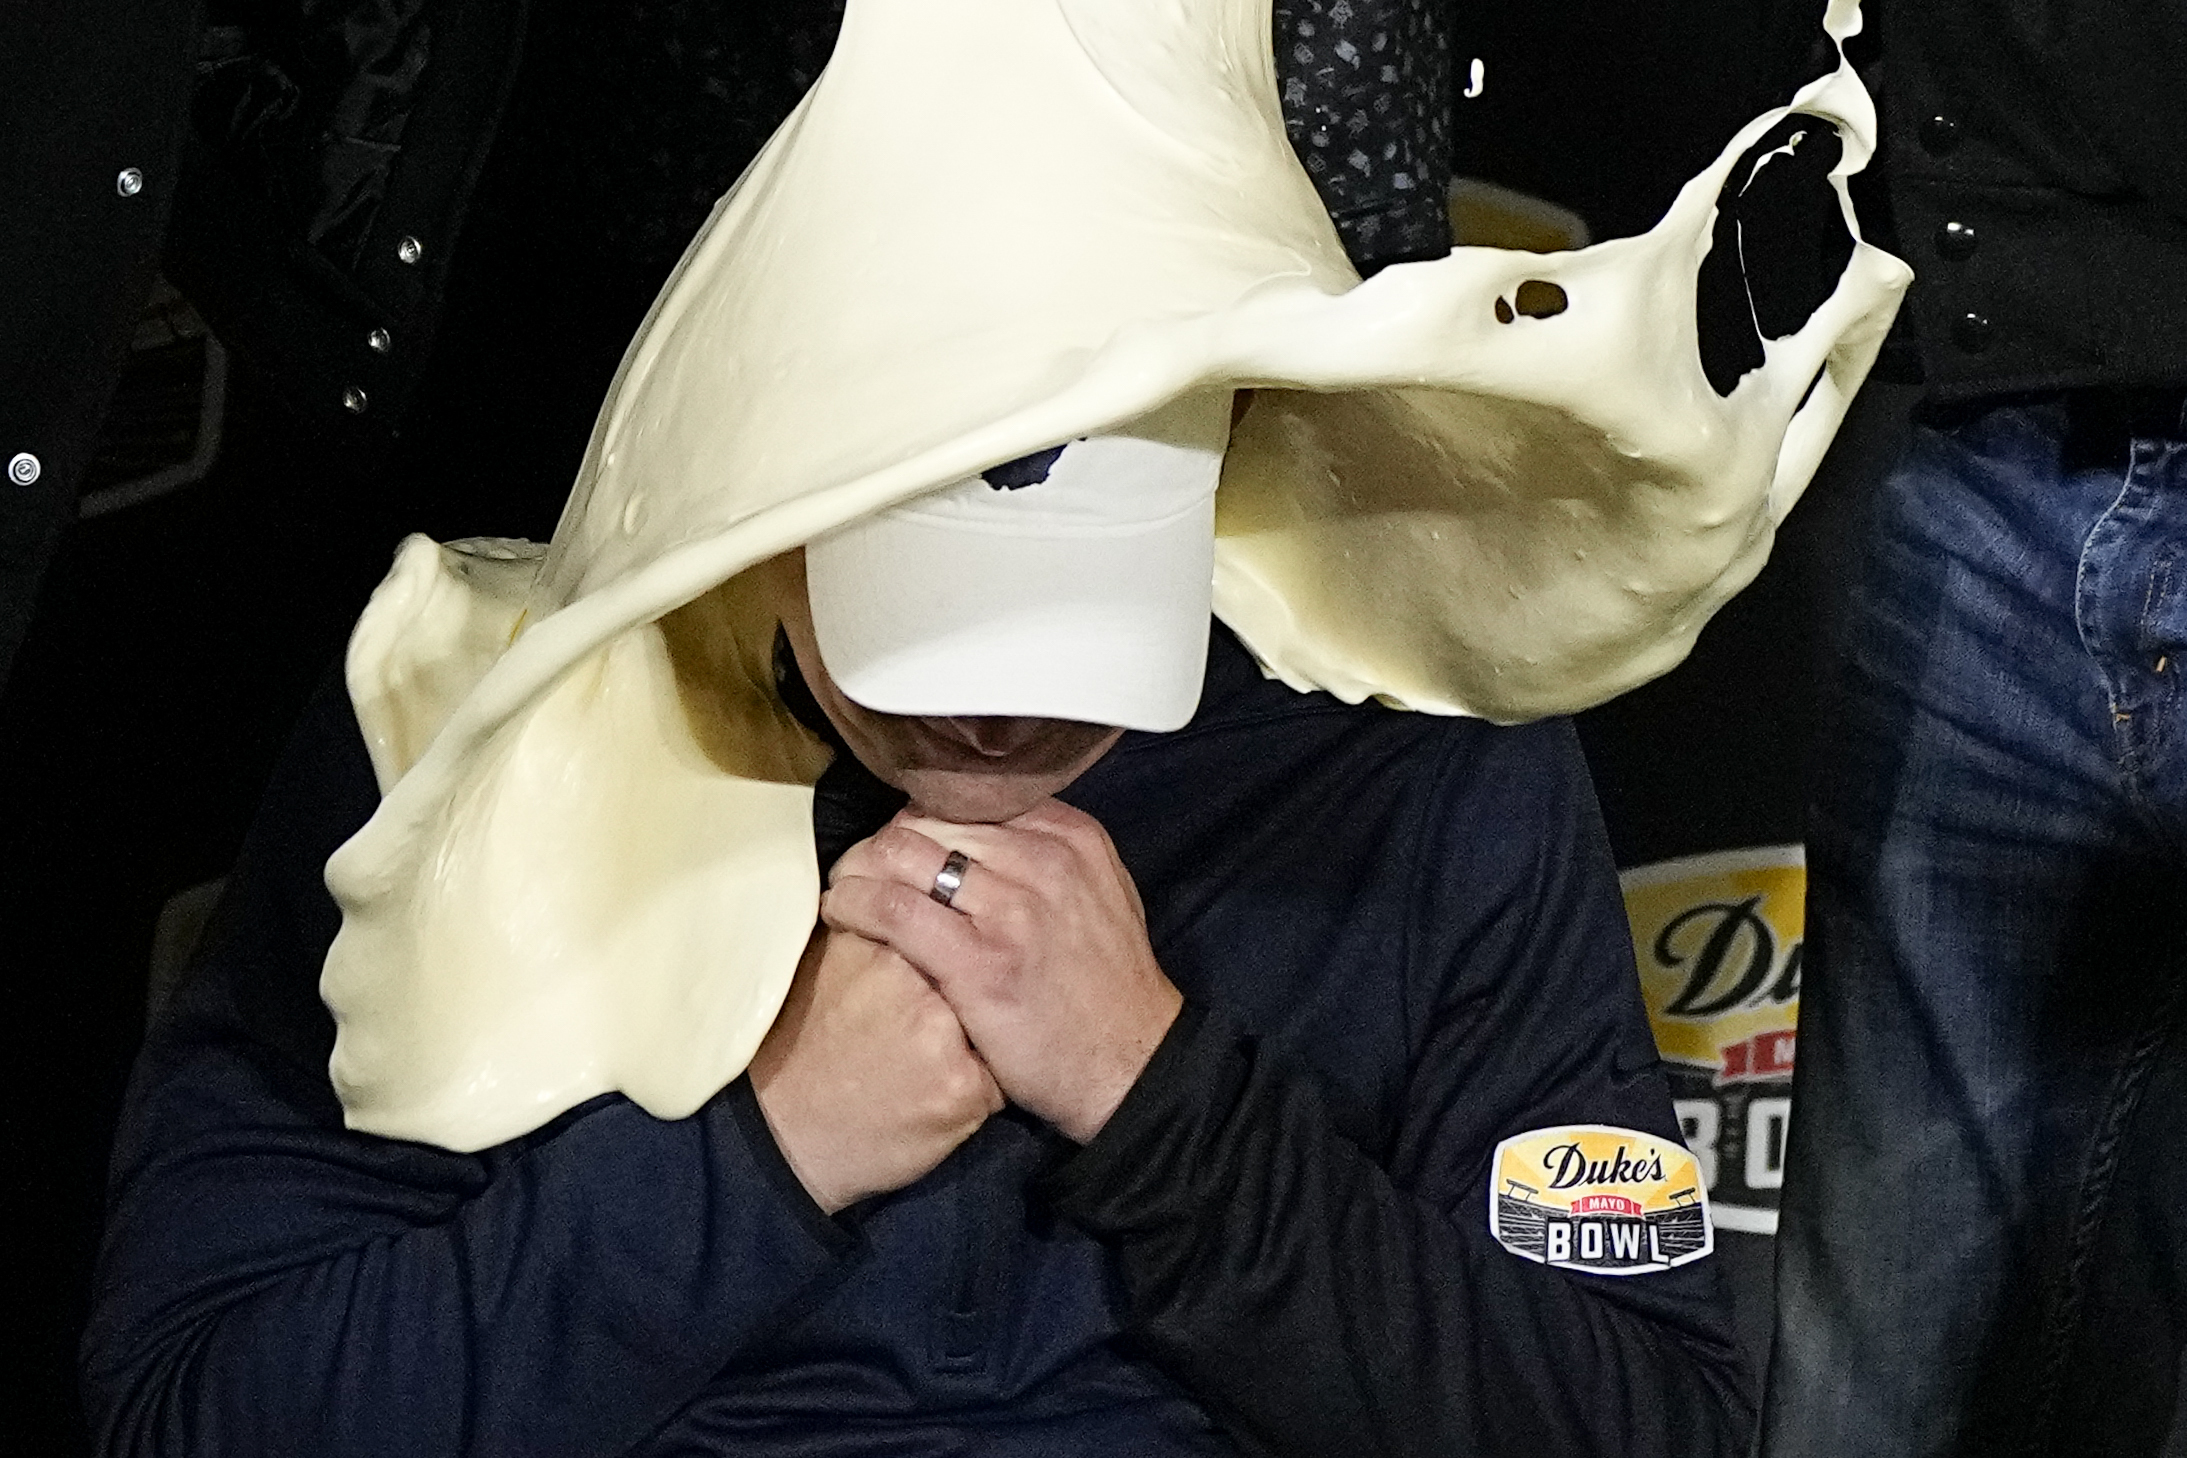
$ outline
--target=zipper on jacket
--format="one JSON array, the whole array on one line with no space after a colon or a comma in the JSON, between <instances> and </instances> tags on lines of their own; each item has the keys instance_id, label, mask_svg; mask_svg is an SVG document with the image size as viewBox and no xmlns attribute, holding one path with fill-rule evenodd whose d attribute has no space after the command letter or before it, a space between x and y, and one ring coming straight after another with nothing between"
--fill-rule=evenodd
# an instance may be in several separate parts
<instances>
[{"instance_id":1,"label":"zipper on jacket","mask_svg":"<svg viewBox=\"0 0 2187 1458\"><path fill-rule=\"evenodd\" d=\"M949 1202L951 1224L948 1263L932 1315L930 1349L934 1372L960 1378L987 1375L1003 1307L1007 1299L1010 1215L1017 1207L1014 1184L1018 1176L1012 1161L996 1158L997 1129L990 1126L979 1131L951 1157L960 1164Z\"/></svg>"}]
</instances>

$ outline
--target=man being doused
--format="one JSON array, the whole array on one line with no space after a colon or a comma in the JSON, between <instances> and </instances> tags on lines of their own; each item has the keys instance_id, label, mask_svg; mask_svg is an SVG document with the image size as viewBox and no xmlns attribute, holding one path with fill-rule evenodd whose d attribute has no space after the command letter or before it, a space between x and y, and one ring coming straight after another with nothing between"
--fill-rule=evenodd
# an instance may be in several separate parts
<instances>
[{"instance_id":1,"label":"man being doused","mask_svg":"<svg viewBox=\"0 0 2187 1458\"><path fill-rule=\"evenodd\" d=\"M927 1455L1494 1454L1744 1458L1750 1415L1718 1281L1702 1171L1682 1145L1638 993L1622 900L1574 736L1560 717L1664 671L1754 569L1875 351L1905 269L1862 244L1828 303L1728 395L1711 388L1695 338L1695 266L1738 158L1788 113L1752 123L1647 236L1553 257L1431 247L1363 281L1284 129L1264 3L852 0L830 66L698 236L623 360L551 545L406 542L351 638L345 700L324 696L275 782L199 962L147 1043L117 1145L112 1212L84 1362L93 1420L111 1454ZM1845 66L1797 99L1865 156L1867 98ZM1540 318L1507 305L1528 282L1568 290L1571 308Z\"/></svg>"},{"instance_id":2,"label":"man being doused","mask_svg":"<svg viewBox=\"0 0 2187 1458\"><path fill-rule=\"evenodd\" d=\"M867 516L757 570L775 609L775 693L834 753L813 800L823 919L752 1067L685 1119L663 1120L608 1094L515 1141L470 1155L346 1130L325 1070L334 1030L313 989L336 919L317 868L375 809L363 745L338 697L321 701L269 797L213 947L148 1050L118 1154L119 1188L89 1372L106 1452L121 1454L1178 1454L1744 1454L1749 1423L1696 1167L1679 1138L1638 995L1617 884L1572 732L1558 719L1509 728L1303 694L1267 677L1208 611L1213 497L1232 412L1219 391Z\"/></svg>"}]
</instances>

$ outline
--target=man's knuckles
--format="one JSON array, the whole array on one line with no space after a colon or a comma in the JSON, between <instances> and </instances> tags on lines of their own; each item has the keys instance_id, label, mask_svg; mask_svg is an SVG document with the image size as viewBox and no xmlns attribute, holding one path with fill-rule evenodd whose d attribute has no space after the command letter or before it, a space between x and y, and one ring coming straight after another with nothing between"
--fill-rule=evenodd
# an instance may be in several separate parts
<instances>
[{"instance_id":1,"label":"man's knuckles","mask_svg":"<svg viewBox=\"0 0 2187 1458\"><path fill-rule=\"evenodd\" d=\"M1087 813L1060 801L1051 800L1036 810L1039 818L1035 824L1045 835L1063 843L1077 856L1105 856L1111 845L1110 838L1099 820Z\"/></svg>"},{"instance_id":2,"label":"man's knuckles","mask_svg":"<svg viewBox=\"0 0 2187 1458\"><path fill-rule=\"evenodd\" d=\"M1019 879L1030 886L1053 890L1065 879L1080 874L1080 856L1069 840L1061 836L1043 833L1022 833L1013 837L1009 852Z\"/></svg>"},{"instance_id":3,"label":"man's knuckles","mask_svg":"<svg viewBox=\"0 0 2187 1458\"><path fill-rule=\"evenodd\" d=\"M975 1057L966 1056L958 1059L938 1076L936 1090L944 1107L954 1116L983 1118L1000 1108L1000 1095L993 1078Z\"/></svg>"},{"instance_id":4,"label":"man's knuckles","mask_svg":"<svg viewBox=\"0 0 2187 1458\"><path fill-rule=\"evenodd\" d=\"M914 972L910 975L920 982L916 991L906 989L902 994L904 1023L902 1034L908 1047L923 1063L938 1064L966 1056L962 1029L954 1012L938 993Z\"/></svg>"},{"instance_id":5,"label":"man's knuckles","mask_svg":"<svg viewBox=\"0 0 2187 1458\"><path fill-rule=\"evenodd\" d=\"M900 934L931 909L938 909L926 894L898 881L862 875L841 876L823 895L820 908L823 920L833 927L848 930L883 942Z\"/></svg>"},{"instance_id":6,"label":"man's knuckles","mask_svg":"<svg viewBox=\"0 0 2187 1458\"><path fill-rule=\"evenodd\" d=\"M861 874L878 874L891 880L913 884L922 880L929 883L948 853L927 836L893 821L844 857L846 863L858 856L857 866L873 868Z\"/></svg>"},{"instance_id":7,"label":"man's knuckles","mask_svg":"<svg viewBox=\"0 0 2187 1458\"><path fill-rule=\"evenodd\" d=\"M985 1065L967 1049L952 1024L949 1049L936 1044L911 1055L921 1069L915 1089L896 1106L915 1125L951 1129L977 1124L1001 1107L1001 1094Z\"/></svg>"},{"instance_id":8,"label":"man's knuckles","mask_svg":"<svg viewBox=\"0 0 2187 1458\"><path fill-rule=\"evenodd\" d=\"M1001 889L983 903L976 919L978 951L983 954L995 954L1006 950L1019 951L1033 945L1048 917L1046 907L1035 897L1039 894L1022 887L1013 886Z\"/></svg>"},{"instance_id":9,"label":"man's knuckles","mask_svg":"<svg viewBox=\"0 0 2187 1458\"><path fill-rule=\"evenodd\" d=\"M1060 800L1051 797L1031 807L1010 823L1022 827L1053 832L1060 832L1084 823L1096 823L1091 816Z\"/></svg>"}]
</instances>

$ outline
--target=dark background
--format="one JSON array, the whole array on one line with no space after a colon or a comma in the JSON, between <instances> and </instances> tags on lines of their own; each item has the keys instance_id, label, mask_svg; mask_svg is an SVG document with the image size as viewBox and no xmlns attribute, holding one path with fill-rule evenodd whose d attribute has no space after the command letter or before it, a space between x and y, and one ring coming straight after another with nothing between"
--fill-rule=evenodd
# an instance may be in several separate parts
<instances>
[{"instance_id":1,"label":"dark background","mask_svg":"<svg viewBox=\"0 0 2187 1458\"><path fill-rule=\"evenodd\" d=\"M513 120L488 167L485 202L459 246L451 308L419 422L393 455L362 460L291 416L247 367L233 373L219 463L199 484L77 524L65 535L0 705L0 971L13 991L6 1062L4 1177L16 1239L4 1304L16 1329L0 1452L65 1455L85 1451L74 1399L73 1350L97 1238L105 1149L141 1026L155 918L167 897L227 870L270 764L309 691L336 664L349 627L404 532L546 536L561 505L598 397L674 251L632 273L602 263L605 198L547 210L532 191L575 163L522 123L523 108L553 96L578 118L648 104L645 75L600 75L583 37L615 22L612 4L542 3ZM1485 59L1488 90L1459 106L1459 169L1561 202L1585 216L1599 238L1643 230L1751 115L1782 100L1785 57L1806 47L1804 28L1749 0L1649 8L1588 0L1460 22L1457 55ZM1761 579L1718 618L1685 668L1587 717L1582 726L1622 862L1797 839L1830 596L1850 575L1845 530L1902 424L1906 392L1872 391ZM1765 1331L1766 1241L1726 1238L1750 1331ZM698 218L654 220L680 239Z\"/></svg>"}]
</instances>

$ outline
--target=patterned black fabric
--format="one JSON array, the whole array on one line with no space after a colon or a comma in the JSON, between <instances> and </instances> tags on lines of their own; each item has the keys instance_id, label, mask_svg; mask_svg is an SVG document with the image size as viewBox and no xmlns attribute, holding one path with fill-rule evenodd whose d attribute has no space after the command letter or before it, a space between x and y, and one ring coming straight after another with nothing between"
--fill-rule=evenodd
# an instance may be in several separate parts
<instances>
[{"instance_id":1,"label":"patterned black fabric","mask_svg":"<svg viewBox=\"0 0 2187 1458\"><path fill-rule=\"evenodd\" d=\"M1366 274L1388 263L1439 256L1452 246L1446 199L1451 170L1451 117L1454 100L1449 25L1441 0L1278 0L1273 9L1276 64L1287 131L1356 265Z\"/></svg>"},{"instance_id":2,"label":"patterned black fabric","mask_svg":"<svg viewBox=\"0 0 2187 1458\"><path fill-rule=\"evenodd\" d=\"M423 0L304 0L291 7L250 0L213 0L200 43L195 120L202 137L252 181L281 222L344 267L355 267L370 232L432 53L434 31Z\"/></svg>"}]
</instances>

